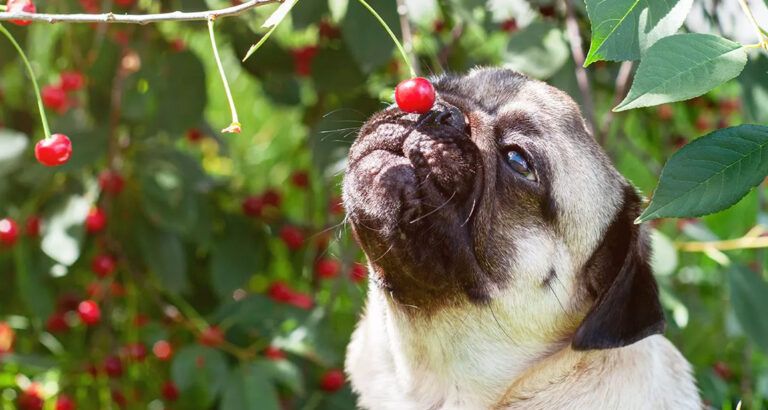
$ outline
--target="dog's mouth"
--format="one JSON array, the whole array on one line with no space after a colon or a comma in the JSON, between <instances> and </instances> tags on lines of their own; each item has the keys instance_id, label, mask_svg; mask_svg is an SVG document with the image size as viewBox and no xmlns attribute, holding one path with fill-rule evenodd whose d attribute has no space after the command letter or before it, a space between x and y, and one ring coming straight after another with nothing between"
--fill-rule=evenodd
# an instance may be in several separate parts
<instances>
[{"instance_id":1,"label":"dog's mouth","mask_svg":"<svg viewBox=\"0 0 768 410\"><path fill-rule=\"evenodd\" d=\"M449 103L438 102L432 111L424 114L406 114L393 107L374 115L363 127L358 138L350 150L348 170L344 180L344 202L353 231L376 271L374 279L394 293L406 294L417 288L420 292L443 293L446 289L466 280L467 272L475 270L470 229L472 215L478 201L483 170L479 148L472 142L467 116Z\"/></svg>"}]
</instances>

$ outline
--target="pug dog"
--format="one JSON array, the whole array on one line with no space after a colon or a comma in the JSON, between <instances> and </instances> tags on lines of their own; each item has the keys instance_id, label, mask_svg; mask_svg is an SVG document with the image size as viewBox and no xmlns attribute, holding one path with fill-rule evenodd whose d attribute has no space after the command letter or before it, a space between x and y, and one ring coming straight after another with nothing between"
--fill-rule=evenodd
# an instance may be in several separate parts
<instances>
[{"instance_id":1,"label":"pug dog","mask_svg":"<svg viewBox=\"0 0 768 410\"><path fill-rule=\"evenodd\" d=\"M362 409L694 409L702 406L689 363L663 335L665 321L650 263L648 229L634 222L642 207L637 191L614 167L588 131L577 105L566 93L514 71L482 67L462 76L444 75L431 79L438 98L432 110L424 114L404 113L394 105L374 115L365 123L351 148L343 184L343 200L353 233L368 258L370 281L366 308L348 345L345 368Z\"/></svg>"}]
</instances>

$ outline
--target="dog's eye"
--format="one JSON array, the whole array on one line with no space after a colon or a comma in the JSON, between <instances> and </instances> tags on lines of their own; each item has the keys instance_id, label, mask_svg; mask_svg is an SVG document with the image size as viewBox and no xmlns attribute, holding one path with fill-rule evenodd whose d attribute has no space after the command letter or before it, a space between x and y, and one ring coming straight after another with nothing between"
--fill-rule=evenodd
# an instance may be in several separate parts
<instances>
[{"instance_id":1,"label":"dog's eye","mask_svg":"<svg viewBox=\"0 0 768 410\"><path fill-rule=\"evenodd\" d=\"M525 157L517 150L512 149L507 151L506 152L506 158L507 162L512 169L519 174L528 180L535 181L536 179L532 169L529 165Z\"/></svg>"}]
</instances>

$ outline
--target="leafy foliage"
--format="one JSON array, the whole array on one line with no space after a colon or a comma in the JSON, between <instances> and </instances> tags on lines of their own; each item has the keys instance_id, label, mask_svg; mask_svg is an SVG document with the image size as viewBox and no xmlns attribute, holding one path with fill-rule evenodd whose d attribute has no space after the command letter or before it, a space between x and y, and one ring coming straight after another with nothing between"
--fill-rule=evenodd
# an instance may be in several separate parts
<instances>
[{"instance_id":1,"label":"leafy foliage","mask_svg":"<svg viewBox=\"0 0 768 410\"><path fill-rule=\"evenodd\" d=\"M0 218L13 218L20 226L14 242L0 244L0 273L8 286L0 286L0 408L23 408L29 395L37 395L49 406L68 395L82 408L183 408L354 409L355 398L348 385L334 392L321 389L323 374L343 366L344 349L363 304L366 284L354 273L364 259L344 226L338 196L346 152L363 120L392 101L393 86L409 75L387 34L357 1L301 0L249 60L240 59L268 30L260 26L278 6L260 7L240 17L216 20L217 42L243 127L243 134L220 135L230 116L205 24L169 22L144 26L37 24L19 27L2 22L26 50L41 84L64 98L47 108L53 131L68 134L75 150L66 165L46 169L33 160L32 147L43 136L25 69L8 43L0 40ZM647 194L659 183L643 219L712 214L695 219L653 220L654 263L670 325L668 336L692 363L705 400L716 408L731 408L742 397L750 409L766 406L768 368L764 311L766 253L760 250L686 252L683 244L737 238L750 231L754 241L766 228L763 146L767 137L768 61L764 52L746 52L742 45L683 23L693 1L586 1L586 9L574 2L574 19L583 39L591 39L585 74L591 88L591 102L580 89L566 24L567 10L551 0L471 1L407 1L415 54L424 73L463 72L481 64L511 67L564 89L585 107L595 106L597 136L621 172ZM198 1L139 2L115 0L116 12L146 13L167 10L200 10L211 4ZM628 97L612 114L620 68L604 61L640 60ZM72 13L107 7L94 0L39 1L37 11ZM395 1L370 1L397 35L401 30ZM100 320L90 327L77 311L79 302L93 300L100 309ZM331 258L340 265L338 276L324 280L313 273L318 260ZM91 263L105 254L117 261L112 273L98 276ZM82 74L82 85L64 88L65 73ZM96 230L91 213L96 206L104 213L106 225Z\"/></svg>"}]
</instances>

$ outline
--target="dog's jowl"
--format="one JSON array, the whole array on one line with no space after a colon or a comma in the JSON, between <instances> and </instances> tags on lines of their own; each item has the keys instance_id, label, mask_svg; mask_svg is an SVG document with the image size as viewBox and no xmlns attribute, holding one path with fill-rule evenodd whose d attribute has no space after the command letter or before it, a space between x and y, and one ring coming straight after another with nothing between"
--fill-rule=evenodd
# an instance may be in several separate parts
<instances>
[{"instance_id":1,"label":"dog's jowl","mask_svg":"<svg viewBox=\"0 0 768 410\"><path fill-rule=\"evenodd\" d=\"M438 101L426 114L407 114L393 106L373 116L363 127L350 152L344 183L344 201L355 236L368 257L371 280L367 306L348 347L346 369L363 409L689 409L702 407L687 361L662 335L665 323L649 261L650 255L647 228L633 223L640 212L640 199L631 184L619 174L588 132L577 106L565 93L517 73L499 69L479 69L462 76L444 76L433 79Z\"/></svg>"}]
</instances>

